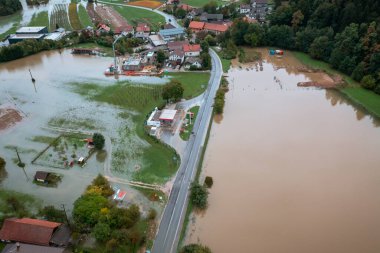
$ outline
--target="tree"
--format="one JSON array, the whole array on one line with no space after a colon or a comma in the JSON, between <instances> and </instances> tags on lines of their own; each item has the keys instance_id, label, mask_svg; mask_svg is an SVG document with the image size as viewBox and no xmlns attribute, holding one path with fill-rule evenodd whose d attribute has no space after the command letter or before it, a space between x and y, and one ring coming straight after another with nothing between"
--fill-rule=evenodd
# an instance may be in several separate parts
<instances>
[{"instance_id":1,"label":"tree","mask_svg":"<svg viewBox=\"0 0 380 253\"><path fill-rule=\"evenodd\" d=\"M105 139L103 135L99 133L94 133L93 136L93 141L94 145L97 150L102 150L105 144Z\"/></svg>"},{"instance_id":2,"label":"tree","mask_svg":"<svg viewBox=\"0 0 380 253\"><path fill-rule=\"evenodd\" d=\"M208 200L208 193L207 189L203 186L197 183L193 183L191 187L190 200L195 207L201 209L205 209L207 206Z\"/></svg>"},{"instance_id":3,"label":"tree","mask_svg":"<svg viewBox=\"0 0 380 253\"><path fill-rule=\"evenodd\" d=\"M295 12L294 12L292 17L292 21L291 21L293 29L295 30L299 29L298 28L302 23L304 19L304 17L303 13L299 10Z\"/></svg>"},{"instance_id":4,"label":"tree","mask_svg":"<svg viewBox=\"0 0 380 253\"><path fill-rule=\"evenodd\" d=\"M16 12L17 11L22 9L22 6L19 0L0 0L0 16L4 16L12 14Z\"/></svg>"},{"instance_id":5,"label":"tree","mask_svg":"<svg viewBox=\"0 0 380 253\"><path fill-rule=\"evenodd\" d=\"M65 214L63 210L58 209L51 205L47 206L44 207L44 208L40 210L39 215L43 216L46 220L57 222L64 223L66 219L65 218Z\"/></svg>"},{"instance_id":6,"label":"tree","mask_svg":"<svg viewBox=\"0 0 380 253\"><path fill-rule=\"evenodd\" d=\"M361 86L367 89L373 90L376 86L376 81L373 76L369 75L367 75L363 77L361 81Z\"/></svg>"},{"instance_id":7,"label":"tree","mask_svg":"<svg viewBox=\"0 0 380 253\"><path fill-rule=\"evenodd\" d=\"M209 51L205 51L201 53L200 57L202 61L202 68L207 70L211 69L211 58L208 52Z\"/></svg>"},{"instance_id":8,"label":"tree","mask_svg":"<svg viewBox=\"0 0 380 253\"><path fill-rule=\"evenodd\" d=\"M155 219L157 215L157 211L153 208L152 207L149 211L148 215L148 219L153 220Z\"/></svg>"},{"instance_id":9,"label":"tree","mask_svg":"<svg viewBox=\"0 0 380 253\"><path fill-rule=\"evenodd\" d=\"M213 0L209 2L203 6L204 13L205 12L212 14L215 14L217 11L218 5L216 1Z\"/></svg>"},{"instance_id":10,"label":"tree","mask_svg":"<svg viewBox=\"0 0 380 253\"><path fill-rule=\"evenodd\" d=\"M175 17L180 18L178 19L182 19L186 17L187 13L184 9L180 8L178 8L175 13Z\"/></svg>"},{"instance_id":11,"label":"tree","mask_svg":"<svg viewBox=\"0 0 380 253\"><path fill-rule=\"evenodd\" d=\"M0 158L0 182L7 177L7 172L5 168L6 164L5 160L1 157Z\"/></svg>"},{"instance_id":12,"label":"tree","mask_svg":"<svg viewBox=\"0 0 380 253\"><path fill-rule=\"evenodd\" d=\"M114 192L109 182L103 175L99 174L98 175L92 182L92 184L87 187L87 192L97 192L101 195L105 197L113 196ZM99 189L99 191L95 190L98 189Z\"/></svg>"},{"instance_id":13,"label":"tree","mask_svg":"<svg viewBox=\"0 0 380 253\"><path fill-rule=\"evenodd\" d=\"M180 253L211 253L211 250L206 246L204 246L200 244L190 244L185 246L181 249Z\"/></svg>"},{"instance_id":14,"label":"tree","mask_svg":"<svg viewBox=\"0 0 380 253\"><path fill-rule=\"evenodd\" d=\"M209 188L211 188L213 184L213 178L209 176L206 176L205 181L205 185Z\"/></svg>"},{"instance_id":15,"label":"tree","mask_svg":"<svg viewBox=\"0 0 380 253\"><path fill-rule=\"evenodd\" d=\"M203 52L208 52L209 48L209 45L207 41L206 40L202 40L204 41L201 41L200 45Z\"/></svg>"},{"instance_id":16,"label":"tree","mask_svg":"<svg viewBox=\"0 0 380 253\"><path fill-rule=\"evenodd\" d=\"M310 56L316 59L327 61L328 60L331 53L332 47L332 43L327 36L320 36L315 39L311 45L309 50Z\"/></svg>"},{"instance_id":17,"label":"tree","mask_svg":"<svg viewBox=\"0 0 380 253\"><path fill-rule=\"evenodd\" d=\"M111 230L108 224L99 222L99 223L96 224L93 230L94 236L95 237L97 241L101 242L105 242L109 240L111 234Z\"/></svg>"},{"instance_id":18,"label":"tree","mask_svg":"<svg viewBox=\"0 0 380 253\"><path fill-rule=\"evenodd\" d=\"M157 50L157 62L161 64L163 64L165 62L166 58L165 52L163 50L159 50L158 52Z\"/></svg>"},{"instance_id":19,"label":"tree","mask_svg":"<svg viewBox=\"0 0 380 253\"><path fill-rule=\"evenodd\" d=\"M168 102L171 100L175 102L179 100L183 97L184 89L181 83L177 80L171 80L168 84L164 85L162 92L162 98Z\"/></svg>"},{"instance_id":20,"label":"tree","mask_svg":"<svg viewBox=\"0 0 380 253\"><path fill-rule=\"evenodd\" d=\"M108 200L104 197L100 195L96 194L84 194L74 202L73 214L73 218L76 224L80 230L84 230L84 229L93 227L97 223L100 216L100 210L108 206Z\"/></svg>"}]
</instances>

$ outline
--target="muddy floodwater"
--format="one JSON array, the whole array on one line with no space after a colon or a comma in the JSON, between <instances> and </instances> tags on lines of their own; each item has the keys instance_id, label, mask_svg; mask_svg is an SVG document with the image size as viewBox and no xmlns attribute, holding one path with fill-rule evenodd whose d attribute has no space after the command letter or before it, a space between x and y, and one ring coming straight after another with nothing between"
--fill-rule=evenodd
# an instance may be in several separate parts
<instances>
[{"instance_id":1,"label":"muddy floodwater","mask_svg":"<svg viewBox=\"0 0 380 253\"><path fill-rule=\"evenodd\" d=\"M194 216L188 231L186 242L200 242L210 247L213 252L221 253L234 252L285 253L355 253L359 252L374 253L380 252L380 124L360 109L351 104L338 91L297 87L297 82L310 81L318 81L320 74L311 74L299 73L297 69L300 65L290 54L286 54L283 59L271 58L267 55L267 50L262 50L264 58L262 66L254 64L233 67L228 74L231 89L226 95L226 103L223 118L213 125L204 163L203 174L213 177L214 183L209 196L209 206L206 212Z\"/></svg>"},{"instance_id":2,"label":"muddy floodwater","mask_svg":"<svg viewBox=\"0 0 380 253\"><path fill-rule=\"evenodd\" d=\"M0 188L31 194L39 198L47 204L59 205L66 204L70 210L73 202L82 194L86 187L98 173L110 174L114 168L106 165L106 161L110 158L110 147L107 143L107 138L114 144L119 137L119 129L125 129L135 124L130 117L119 117L121 112L132 115L138 113L118 108L105 103L98 103L90 100L74 91L75 87L85 83L107 86L116 84L118 80L104 76L103 72L113 59L106 57L100 57L72 55L69 50L45 52L7 63L0 64L0 109L2 113L10 112L18 118L12 118L12 114L6 118L12 125L4 124L6 128L0 130L0 156L6 158L6 175L0 179ZM93 154L83 168L76 165L72 168L63 169L63 160L58 165L50 162L52 156L56 154L49 149L34 165L30 162L48 146L47 138L54 139L66 131L77 131L84 133L102 132L106 137L106 146L104 152ZM48 171L62 175L62 180L57 187L43 187L33 183L33 178L37 170ZM152 204L138 191L122 183L112 185L127 191L126 204L131 200L139 204L143 207L148 207ZM166 79L141 77L135 78L120 77L119 81L128 80L137 84L144 83L164 84ZM15 147L19 151L21 159L26 165L24 170L17 166L17 158ZM35 84L32 83L29 69L35 80ZM131 134L132 138L142 141L135 135ZM71 159L71 153L66 155Z\"/></svg>"}]
</instances>

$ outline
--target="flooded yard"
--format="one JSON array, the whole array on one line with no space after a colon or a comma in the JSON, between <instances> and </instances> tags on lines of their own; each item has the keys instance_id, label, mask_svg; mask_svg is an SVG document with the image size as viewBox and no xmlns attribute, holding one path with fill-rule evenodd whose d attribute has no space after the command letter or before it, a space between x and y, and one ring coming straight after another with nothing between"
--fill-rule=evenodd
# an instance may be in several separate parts
<instances>
[{"instance_id":1,"label":"flooded yard","mask_svg":"<svg viewBox=\"0 0 380 253\"><path fill-rule=\"evenodd\" d=\"M143 85L159 85L167 82L167 78L122 77L118 80L104 76L103 72L113 58L72 55L69 50L45 52L8 63L0 64L0 107L2 111L1 117L10 115L4 112L10 112L16 115L16 119L9 119L10 124L4 124L0 131L0 155L6 159L6 176L1 183L2 188L30 194L41 199L47 204L52 204L56 205L65 204L70 208L75 199L79 197L86 187L98 173L117 173L117 176L130 180L132 175L125 172L132 153L135 162L144 165L145 159L142 155L144 148L150 148L150 144L135 133L141 122L136 122L135 117L141 114L136 108L121 107L111 103L90 99L97 94L97 89L111 88L116 85L122 87L133 86L137 89ZM62 134L78 133L87 136L94 132L102 132L106 137L106 146L104 151L94 153L83 167L76 165L71 167L64 163L78 156L87 157L89 150L81 138L74 140L66 137L48 149L32 164L31 161L36 158L39 153L45 150L50 143ZM63 176L57 188L51 188L41 187L33 183L34 173L39 170L53 172ZM147 209L152 203L138 191L124 184L113 184L127 191L126 201L131 200L138 203ZM105 162L116 152L123 154L124 164L116 167L114 162ZM22 162L26 164L24 169L17 166L18 161L16 151L16 147L20 155ZM29 69L36 82L32 83ZM140 150L135 155L135 150Z\"/></svg>"},{"instance_id":2,"label":"flooded yard","mask_svg":"<svg viewBox=\"0 0 380 253\"><path fill-rule=\"evenodd\" d=\"M348 101L337 91L320 89L312 87L297 87L297 83L312 81L317 82L326 77L318 73L299 72L301 65L289 52L281 59L268 56L267 50L261 50L264 58L261 64L253 63L240 66L236 65L227 72L230 90L226 95L226 103L223 117L213 124L204 163L203 174L214 178L214 184L210 191L208 208L205 213L196 215L192 219L185 242L200 242L210 247L213 252L255 252L276 253L280 252L293 253L297 252L354 253L360 252L375 253L380 251L380 155L380 122L372 118Z\"/></svg>"}]
</instances>

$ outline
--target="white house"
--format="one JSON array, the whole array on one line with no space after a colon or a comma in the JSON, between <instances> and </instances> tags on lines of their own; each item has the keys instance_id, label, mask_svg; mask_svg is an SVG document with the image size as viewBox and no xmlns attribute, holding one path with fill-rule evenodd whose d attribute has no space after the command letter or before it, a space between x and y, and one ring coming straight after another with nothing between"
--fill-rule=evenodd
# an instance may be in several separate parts
<instances>
[{"instance_id":1,"label":"white house","mask_svg":"<svg viewBox=\"0 0 380 253\"><path fill-rule=\"evenodd\" d=\"M183 46L183 50L185 54L186 57L192 57L199 56L200 54L201 48L199 44L194 44L192 45L185 45Z\"/></svg>"},{"instance_id":2,"label":"white house","mask_svg":"<svg viewBox=\"0 0 380 253\"><path fill-rule=\"evenodd\" d=\"M172 63L172 64L176 64L179 65L183 63L185 57L185 53L181 50L177 49L178 50L173 50L175 51L170 52L169 59Z\"/></svg>"},{"instance_id":3,"label":"white house","mask_svg":"<svg viewBox=\"0 0 380 253\"><path fill-rule=\"evenodd\" d=\"M246 14L250 12L251 10L251 5L249 4L241 4L240 7L240 14Z\"/></svg>"}]
</instances>

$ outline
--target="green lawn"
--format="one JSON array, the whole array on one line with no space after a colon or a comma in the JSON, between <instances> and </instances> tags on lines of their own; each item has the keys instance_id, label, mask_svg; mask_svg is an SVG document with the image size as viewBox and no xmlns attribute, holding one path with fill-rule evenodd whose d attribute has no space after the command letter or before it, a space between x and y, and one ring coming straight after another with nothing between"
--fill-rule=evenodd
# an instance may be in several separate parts
<instances>
[{"instance_id":1,"label":"green lawn","mask_svg":"<svg viewBox=\"0 0 380 253\"><path fill-rule=\"evenodd\" d=\"M187 130L181 133L180 134L181 139L182 139L186 141L190 138L191 133L193 129L194 123L200 107L198 106L194 106L196 107L192 107L189 111L193 113L194 113L194 117L191 121L191 125L189 121L189 123L187 127L184 129ZM188 114L187 116L188 120L190 116Z\"/></svg>"},{"instance_id":2,"label":"green lawn","mask_svg":"<svg viewBox=\"0 0 380 253\"><path fill-rule=\"evenodd\" d=\"M79 5L78 13L80 21L83 27L91 26L92 28L93 24L90 17L87 12L85 8L81 5Z\"/></svg>"},{"instance_id":3,"label":"green lawn","mask_svg":"<svg viewBox=\"0 0 380 253\"><path fill-rule=\"evenodd\" d=\"M222 58L222 57L219 51L214 48L213 48L214 50L218 55L221 61L224 74L225 73L227 73L230 68L231 64L231 60L229 60Z\"/></svg>"},{"instance_id":4,"label":"green lawn","mask_svg":"<svg viewBox=\"0 0 380 253\"><path fill-rule=\"evenodd\" d=\"M15 33L18 28L19 28L20 22L22 18L21 12L19 12L17 13L12 15L1 17L0 18L0 26L3 26L10 23L14 23L13 24L8 30L1 34L0 35L0 41L1 41L10 34L11 34Z\"/></svg>"},{"instance_id":5,"label":"green lawn","mask_svg":"<svg viewBox=\"0 0 380 253\"><path fill-rule=\"evenodd\" d=\"M152 28L153 30L157 31L159 30L161 25L166 23L165 22L165 18L162 16L154 12L147 10L132 7L126 6L113 6L125 19L134 25L135 25L139 22L145 22L149 24Z\"/></svg>"},{"instance_id":6,"label":"green lawn","mask_svg":"<svg viewBox=\"0 0 380 253\"><path fill-rule=\"evenodd\" d=\"M189 5L195 7L202 7L209 2L211 2L211 0L185 0L181 1L181 2ZM229 1L215 0L216 1L218 5L223 5L229 3Z\"/></svg>"},{"instance_id":7,"label":"green lawn","mask_svg":"<svg viewBox=\"0 0 380 253\"><path fill-rule=\"evenodd\" d=\"M29 26L45 26L49 27L49 21L48 12L46 11L44 11L37 14L33 14L32 18L29 24Z\"/></svg>"},{"instance_id":8,"label":"green lawn","mask_svg":"<svg viewBox=\"0 0 380 253\"><path fill-rule=\"evenodd\" d=\"M208 82L210 78L210 73L208 72L180 72L178 73L169 73L168 76L173 77L171 78L176 79L182 83L184 87L184 98L188 99L194 97L195 97L203 93L207 87L208 86Z\"/></svg>"},{"instance_id":9,"label":"green lawn","mask_svg":"<svg viewBox=\"0 0 380 253\"><path fill-rule=\"evenodd\" d=\"M377 94L373 92L360 87L350 87L348 88L344 88L340 90L340 91L356 103L362 106L366 109L372 114L378 116L376 117L380 117L380 95Z\"/></svg>"}]
</instances>

